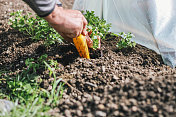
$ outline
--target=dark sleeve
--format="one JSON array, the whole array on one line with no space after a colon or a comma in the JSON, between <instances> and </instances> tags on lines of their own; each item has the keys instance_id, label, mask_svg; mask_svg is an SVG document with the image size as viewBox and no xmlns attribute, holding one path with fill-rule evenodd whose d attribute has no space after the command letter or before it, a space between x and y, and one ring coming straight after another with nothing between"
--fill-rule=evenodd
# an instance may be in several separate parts
<instances>
[{"instance_id":1,"label":"dark sleeve","mask_svg":"<svg viewBox=\"0 0 176 117\"><path fill-rule=\"evenodd\" d=\"M48 16L54 9L56 4L60 6L61 6L61 2L58 0L22 0L25 2L36 12L38 16L43 17Z\"/></svg>"}]
</instances>

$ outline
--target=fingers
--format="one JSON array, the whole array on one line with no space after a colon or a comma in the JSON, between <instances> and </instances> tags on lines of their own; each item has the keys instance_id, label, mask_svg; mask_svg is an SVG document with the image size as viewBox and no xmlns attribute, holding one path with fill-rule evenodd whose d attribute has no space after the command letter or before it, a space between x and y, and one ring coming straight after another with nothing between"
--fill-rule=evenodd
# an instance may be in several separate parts
<instances>
[{"instance_id":1,"label":"fingers","mask_svg":"<svg viewBox=\"0 0 176 117\"><path fill-rule=\"evenodd\" d=\"M102 48L101 47L101 40L100 36L97 36L98 40L99 40L98 49Z\"/></svg>"},{"instance_id":2,"label":"fingers","mask_svg":"<svg viewBox=\"0 0 176 117\"><path fill-rule=\"evenodd\" d=\"M81 31L81 35L82 33L85 37L87 34L87 27L86 29L88 22L87 21L81 12L77 10L72 10L72 15L74 15L74 17L81 18L82 25L80 26L82 26L80 31ZM80 32L78 33L80 34Z\"/></svg>"},{"instance_id":3,"label":"fingers","mask_svg":"<svg viewBox=\"0 0 176 117\"><path fill-rule=\"evenodd\" d=\"M79 36L80 34L87 35L87 30L86 32L87 28L86 29L87 25L87 21L81 12L76 10L72 10L62 9L63 10L59 9L56 5L56 7L52 13L51 12L51 17L45 18L54 29L67 41L72 42L72 39Z\"/></svg>"},{"instance_id":4,"label":"fingers","mask_svg":"<svg viewBox=\"0 0 176 117\"><path fill-rule=\"evenodd\" d=\"M93 48L93 42L91 38L87 35L86 36L86 41L89 48Z\"/></svg>"},{"instance_id":5,"label":"fingers","mask_svg":"<svg viewBox=\"0 0 176 117\"><path fill-rule=\"evenodd\" d=\"M87 34L87 25L88 23L84 16L82 17L83 23L83 28L82 33L85 37Z\"/></svg>"}]
</instances>

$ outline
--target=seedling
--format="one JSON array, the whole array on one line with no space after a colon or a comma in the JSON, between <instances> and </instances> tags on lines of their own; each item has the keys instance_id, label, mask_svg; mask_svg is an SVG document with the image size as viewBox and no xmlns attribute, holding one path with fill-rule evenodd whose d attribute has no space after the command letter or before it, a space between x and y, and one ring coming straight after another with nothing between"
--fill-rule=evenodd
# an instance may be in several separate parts
<instances>
[{"instance_id":1,"label":"seedling","mask_svg":"<svg viewBox=\"0 0 176 117\"><path fill-rule=\"evenodd\" d=\"M33 58L28 58L25 62L26 66L28 66L27 70L30 71L31 70L36 73L36 72L38 68L39 70L40 64L36 63L35 62Z\"/></svg>"},{"instance_id":2,"label":"seedling","mask_svg":"<svg viewBox=\"0 0 176 117\"><path fill-rule=\"evenodd\" d=\"M52 87L52 91L51 92L47 92L49 91L43 89L45 93L46 93L48 98L49 98L49 102L48 100L47 105L50 105L52 102L53 105L57 105L59 103L59 99L62 97L63 91L63 85L65 84L61 83L60 82L63 80L61 79L56 80L55 68L52 68L48 63L44 61L44 63L48 69L50 73L49 72L50 78L53 74L54 80ZM60 83L60 84L58 88L57 87L57 86L59 83ZM54 63L56 63L55 61ZM57 90L55 89L57 88Z\"/></svg>"},{"instance_id":3,"label":"seedling","mask_svg":"<svg viewBox=\"0 0 176 117\"><path fill-rule=\"evenodd\" d=\"M117 44L116 45L117 48L120 49L131 47L131 48L136 46L136 43L131 41L131 39L135 37L132 33L127 33L127 34L123 32L121 32L117 34L112 33L111 35L113 36L120 37L117 39L119 39Z\"/></svg>"},{"instance_id":4,"label":"seedling","mask_svg":"<svg viewBox=\"0 0 176 117\"><path fill-rule=\"evenodd\" d=\"M44 20L44 19L37 16L33 17L31 13L25 14L27 15L22 14L22 11L18 11L10 14L11 16L9 23L12 28L17 30L28 36L32 39L36 41L43 40L45 40L45 45L48 46L57 42L61 43L63 39L48 23L48 22Z\"/></svg>"},{"instance_id":5,"label":"seedling","mask_svg":"<svg viewBox=\"0 0 176 117\"><path fill-rule=\"evenodd\" d=\"M107 24L105 20L103 19L98 18L100 17L95 16L95 15L94 11L86 11L86 13L84 15L88 22L87 30L91 39L93 40L93 48L96 49L97 49L100 42L98 37L102 38L100 39L105 39L106 35L107 35L109 30L111 26L111 24Z\"/></svg>"}]
</instances>

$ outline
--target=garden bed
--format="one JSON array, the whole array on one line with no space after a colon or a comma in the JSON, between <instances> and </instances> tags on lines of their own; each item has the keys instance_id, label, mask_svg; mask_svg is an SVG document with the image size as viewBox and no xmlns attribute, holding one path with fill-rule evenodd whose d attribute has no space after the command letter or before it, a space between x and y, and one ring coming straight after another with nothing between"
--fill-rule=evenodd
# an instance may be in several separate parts
<instances>
[{"instance_id":1,"label":"garden bed","mask_svg":"<svg viewBox=\"0 0 176 117\"><path fill-rule=\"evenodd\" d=\"M116 47L117 38L109 36L104 40L102 40L102 46L100 50L95 51L91 51L91 60L80 58L74 45L72 44L55 44L49 47L43 46L43 41L35 42L17 31L9 29L7 22L10 15L6 15L13 10L24 8L23 3L17 4L17 5L12 2L3 0L0 4L2 7L0 18L0 70L10 72L12 76L21 72L22 69L25 68L25 60L28 58L37 58L46 53L50 59L51 58L59 63L59 67L56 71L57 78L62 78L65 84L65 88L62 99L60 100L59 104L48 112L51 115L56 116L60 115L65 116L117 116L161 116L176 116L176 70L164 64L160 55L145 47L137 44L136 47L119 50ZM41 87L49 91L51 90L51 79L46 71L39 70L38 73L42 79ZM6 86L0 86L1 90ZM3 77L5 73L0 76ZM9 8L10 10L6 9L4 8Z\"/></svg>"}]
</instances>

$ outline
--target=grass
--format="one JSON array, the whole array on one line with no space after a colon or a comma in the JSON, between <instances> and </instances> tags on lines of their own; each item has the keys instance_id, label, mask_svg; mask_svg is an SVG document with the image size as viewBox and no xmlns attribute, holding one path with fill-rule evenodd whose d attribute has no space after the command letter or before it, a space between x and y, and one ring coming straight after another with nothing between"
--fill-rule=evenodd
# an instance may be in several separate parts
<instances>
[{"instance_id":1,"label":"grass","mask_svg":"<svg viewBox=\"0 0 176 117\"><path fill-rule=\"evenodd\" d=\"M51 60L47 60L47 55L44 55L42 56L36 60L30 58L25 61L26 65L26 67L23 71L23 72L14 76L10 76L6 71L2 71L0 72L2 79L1 77L0 83L2 87L1 86L0 93L0 98L5 98L10 100L15 103L15 106L13 110L9 113L3 113L2 117L3 116L16 117L24 117L49 116L46 112L59 104L59 100L62 96L64 89L64 83L61 82L62 79L57 79L56 77L55 70L57 70L57 65L58 65L57 61ZM44 70L48 70L50 78L54 78L54 80L51 85L52 85L52 89L51 92L48 91L40 86L40 83L43 81L37 73L37 71L42 68L44 68Z\"/></svg>"}]
</instances>

